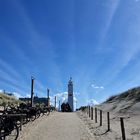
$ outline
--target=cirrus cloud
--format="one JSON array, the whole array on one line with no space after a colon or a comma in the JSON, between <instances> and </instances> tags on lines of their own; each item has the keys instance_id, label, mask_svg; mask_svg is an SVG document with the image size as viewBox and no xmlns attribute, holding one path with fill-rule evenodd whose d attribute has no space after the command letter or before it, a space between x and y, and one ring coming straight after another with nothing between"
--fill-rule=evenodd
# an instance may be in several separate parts
<instances>
[{"instance_id":1,"label":"cirrus cloud","mask_svg":"<svg viewBox=\"0 0 140 140\"><path fill-rule=\"evenodd\" d=\"M99 86L92 84L91 83L91 87L95 89L104 89L104 87L103 86Z\"/></svg>"}]
</instances>

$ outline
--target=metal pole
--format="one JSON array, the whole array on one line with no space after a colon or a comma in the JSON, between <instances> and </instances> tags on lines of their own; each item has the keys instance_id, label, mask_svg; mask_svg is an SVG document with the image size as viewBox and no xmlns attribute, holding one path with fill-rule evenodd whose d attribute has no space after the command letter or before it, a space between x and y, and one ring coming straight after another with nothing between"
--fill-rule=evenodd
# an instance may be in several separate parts
<instances>
[{"instance_id":1,"label":"metal pole","mask_svg":"<svg viewBox=\"0 0 140 140\"><path fill-rule=\"evenodd\" d=\"M33 101L34 89L34 79L35 78L31 77L31 107L33 107Z\"/></svg>"},{"instance_id":2,"label":"metal pole","mask_svg":"<svg viewBox=\"0 0 140 140\"><path fill-rule=\"evenodd\" d=\"M49 99L49 89L47 89L47 96Z\"/></svg>"},{"instance_id":3,"label":"metal pole","mask_svg":"<svg viewBox=\"0 0 140 140\"><path fill-rule=\"evenodd\" d=\"M51 90L47 89L47 97L48 95L47 100L47 106L49 107L50 106L50 102L49 91Z\"/></svg>"}]
</instances>

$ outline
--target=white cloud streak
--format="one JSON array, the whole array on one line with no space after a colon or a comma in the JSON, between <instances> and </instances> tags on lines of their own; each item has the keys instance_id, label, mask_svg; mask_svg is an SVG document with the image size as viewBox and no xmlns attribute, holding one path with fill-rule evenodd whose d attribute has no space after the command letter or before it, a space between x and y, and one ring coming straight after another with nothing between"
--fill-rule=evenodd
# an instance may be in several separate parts
<instances>
[{"instance_id":1,"label":"white cloud streak","mask_svg":"<svg viewBox=\"0 0 140 140\"><path fill-rule=\"evenodd\" d=\"M104 87L102 86L97 86L93 84L91 84L91 87L95 89L104 89Z\"/></svg>"},{"instance_id":2,"label":"white cloud streak","mask_svg":"<svg viewBox=\"0 0 140 140\"><path fill-rule=\"evenodd\" d=\"M87 100L88 105L94 106L92 105L98 105L100 103L94 99L89 99L91 100Z\"/></svg>"},{"instance_id":3,"label":"white cloud streak","mask_svg":"<svg viewBox=\"0 0 140 140\"><path fill-rule=\"evenodd\" d=\"M102 44L104 43L105 39L105 37L106 37L109 30L114 16L118 7L120 0L116 0L114 1L115 0L111 1L113 2L109 1L109 5L111 6L107 7L108 13L108 14L104 28L101 32L101 40ZM102 46L104 45L101 45L101 47Z\"/></svg>"}]
</instances>

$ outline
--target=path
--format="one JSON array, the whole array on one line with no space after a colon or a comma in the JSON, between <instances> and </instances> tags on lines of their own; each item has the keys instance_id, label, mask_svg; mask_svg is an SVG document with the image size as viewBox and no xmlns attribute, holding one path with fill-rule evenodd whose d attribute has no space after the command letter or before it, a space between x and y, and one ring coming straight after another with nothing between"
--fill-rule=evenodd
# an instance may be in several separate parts
<instances>
[{"instance_id":1,"label":"path","mask_svg":"<svg viewBox=\"0 0 140 140\"><path fill-rule=\"evenodd\" d=\"M28 130L28 133L26 133L26 136L22 137L23 138L19 140L91 140L91 139L93 140L92 136L90 134L79 117L78 117L76 113L63 113L57 112L47 117L46 117L38 123L35 125L34 125L32 129Z\"/></svg>"}]
</instances>

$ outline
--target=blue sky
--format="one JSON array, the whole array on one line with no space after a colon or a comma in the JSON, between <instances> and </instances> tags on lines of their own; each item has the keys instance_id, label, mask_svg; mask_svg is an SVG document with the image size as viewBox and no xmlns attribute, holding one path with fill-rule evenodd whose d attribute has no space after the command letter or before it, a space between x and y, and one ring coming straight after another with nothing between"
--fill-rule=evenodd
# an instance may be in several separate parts
<instances>
[{"instance_id":1,"label":"blue sky","mask_svg":"<svg viewBox=\"0 0 140 140\"><path fill-rule=\"evenodd\" d=\"M140 85L139 68L140 70L140 14L140 0L58 0L0 0L0 89L16 93L22 96L29 96L30 92L30 78L32 74L35 78L35 95L46 97L47 88L49 88L52 99L56 94L59 98L67 93L67 83L71 75L73 77L75 97L77 100L78 106L85 105L91 101L101 102L110 96L124 91L130 88Z\"/></svg>"}]
</instances>

